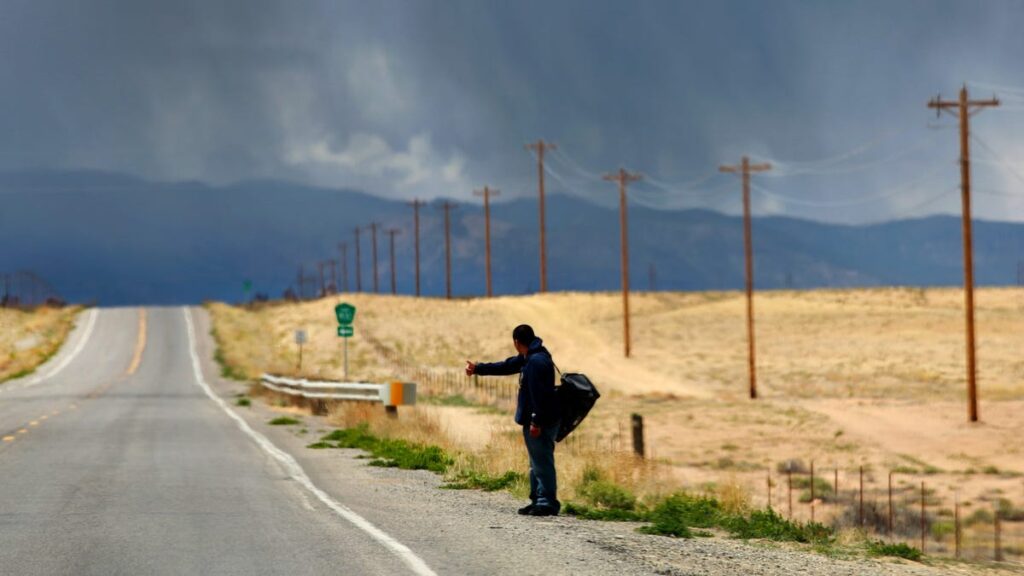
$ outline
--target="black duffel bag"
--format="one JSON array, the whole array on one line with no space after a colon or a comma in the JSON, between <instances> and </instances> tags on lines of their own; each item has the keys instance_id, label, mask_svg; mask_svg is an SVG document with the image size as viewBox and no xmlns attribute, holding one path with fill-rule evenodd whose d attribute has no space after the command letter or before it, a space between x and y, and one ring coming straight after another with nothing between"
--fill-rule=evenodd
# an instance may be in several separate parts
<instances>
[{"instance_id":1,"label":"black duffel bag","mask_svg":"<svg viewBox=\"0 0 1024 576\"><path fill-rule=\"evenodd\" d=\"M586 375L578 373L567 373L561 375L560 384L555 390L556 396L561 417L561 421L558 433L556 437L556 442L560 442L572 432L584 419L593 407L600 395L596 388Z\"/></svg>"}]
</instances>

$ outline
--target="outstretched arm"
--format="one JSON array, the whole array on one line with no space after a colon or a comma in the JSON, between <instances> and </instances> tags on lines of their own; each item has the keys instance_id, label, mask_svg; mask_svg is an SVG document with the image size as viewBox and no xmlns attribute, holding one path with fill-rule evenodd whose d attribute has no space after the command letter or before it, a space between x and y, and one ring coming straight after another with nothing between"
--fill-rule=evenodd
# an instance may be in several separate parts
<instances>
[{"instance_id":1,"label":"outstretched arm","mask_svg":"<svg viewBox=\"0 0 1024 576\"><path fill-rule=\"evenodd\" d=\"M518 373L522 369L525 359L521 356L513 356L501 362L489 363L474 363L467 360L467 367L466 371L468 375L496 376L511 375Z\"/></svg>"}]
</instances>

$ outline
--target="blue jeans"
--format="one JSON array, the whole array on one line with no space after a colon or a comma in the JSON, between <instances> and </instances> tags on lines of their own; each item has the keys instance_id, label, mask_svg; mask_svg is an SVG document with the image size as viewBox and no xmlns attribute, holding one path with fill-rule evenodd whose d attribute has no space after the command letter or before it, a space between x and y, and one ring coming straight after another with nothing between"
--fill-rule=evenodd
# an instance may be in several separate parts
<instances>
[{"instance_id":1,"label":"blue jeans","mask_svg":"<svg viewBox=\"0 0 1024 576\"><path fill-rule=\"evenodd\" d=\"M536 438L530 437L528 424L522 428L530 464L529 480L530 484L530 499L535 505L550 507L559 512L561 505L557 498L557 482L554 455L555 441L559 428L558 422L542 428L540 436Z\"/></svg>"}]
</instances>

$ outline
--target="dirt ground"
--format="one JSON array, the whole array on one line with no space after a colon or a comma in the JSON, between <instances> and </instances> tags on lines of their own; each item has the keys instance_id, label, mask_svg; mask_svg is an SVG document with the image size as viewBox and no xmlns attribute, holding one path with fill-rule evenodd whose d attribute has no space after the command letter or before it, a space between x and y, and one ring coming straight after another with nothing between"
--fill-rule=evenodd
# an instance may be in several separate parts
<instances>
[{"instance_id":1,"label":"dirt ground","mask_svg":"<svg viewBox=\"0 0 1024 576\"><path fill-rule=\"evenodd\" d=\"M939 506L949 507L956 498L965 505L965 514L1004 498L1024 508L1024 289L986 288L977 291L978 377L981 423L967 423L963 297L960 289L871 289L762 292L755 297L759 400L749 400L744 296L739 292L641 293L632 295L633 357L623 358L622 296L612 293L569 293L452 301L357 294L344 297L358 308L350 351L350 376L370 380L396 376L382 358L397 357L409 365L457 372L467 360L494 360L514 354L510 334L515 325L528 322L545 341L561 370L587 373L605 395L585 427L584 442L605 443L609 450L629 450L629 416L636 412L645 418L648 456L667 462L683 486L730 480L746 484L755 502L767 502L769 474L777 499L783 487L782 463L796 460L803 471L813 462L831 485L838 473L841 491L853 490L864 465L867 498L882 497L891 470L901 495L923 481ZM301 372L310 377L342 378L341 347L332 308L340 299L333 297L306 303L269 306L252 311L211 304L226 361L253 376L262 371L296 373L298 356L293 333L301 327L309 333ZM479 428L487 423L446 409L448 428ZM794 515L809 514L809 504L800 503Z\"/></svg>"}]
</instances>

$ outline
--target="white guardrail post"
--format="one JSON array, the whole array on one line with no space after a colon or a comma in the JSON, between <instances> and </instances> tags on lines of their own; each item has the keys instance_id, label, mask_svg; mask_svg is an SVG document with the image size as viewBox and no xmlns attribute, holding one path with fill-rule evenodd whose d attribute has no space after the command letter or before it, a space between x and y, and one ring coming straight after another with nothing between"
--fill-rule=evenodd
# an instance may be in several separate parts
<instances>
[{"instance_id":1,"label":"white guardrail post","mask_svg":"<svg viewBox=\"0 0 1024 576\"><path fill-rule=\"evenodd\" d=\"M324 401L356 401L379 402L384 406L389 415L397 416L397 407L403 405L414 405L416 401L416 383L396 381L380 384L356 382L313 381L305 379L295 379L267 374L262 374L261 383L265 389L291 396L304 398L312 401L314 413L326 413Z\"/></svg>"}]
</instances>

